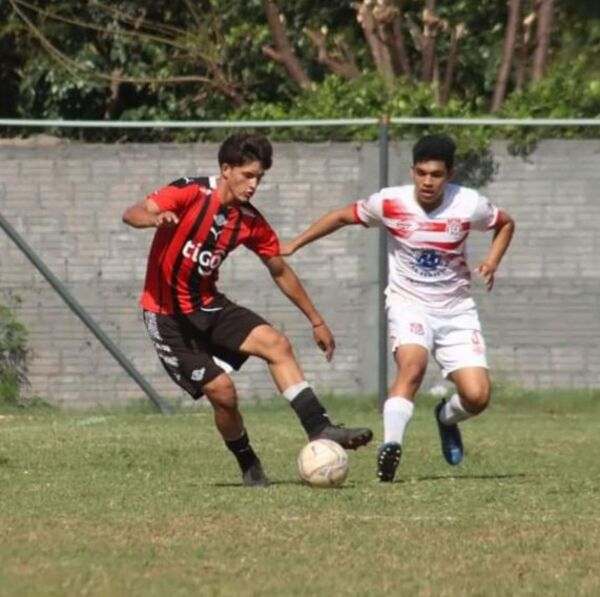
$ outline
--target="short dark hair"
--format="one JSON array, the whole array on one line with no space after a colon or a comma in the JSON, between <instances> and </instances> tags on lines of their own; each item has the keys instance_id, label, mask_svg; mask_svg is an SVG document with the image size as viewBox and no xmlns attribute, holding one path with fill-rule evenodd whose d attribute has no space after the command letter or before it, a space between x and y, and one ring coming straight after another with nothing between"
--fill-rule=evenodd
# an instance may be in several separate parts
<instances>
[{"instance_id":1,"label":"short dark hair","mask_svg":"<svg viewBox=\"0 0 600 597\"><path fill-rule=\"evenodd\" d=\"M456 144L450 136L443 134L432 134L421 137L413 147L413 165L421 162L433 160L439 161L443 161L450 171L453 167L456 148Z\"/></svg>"},{"instance_id":2,"label":"short dark hair","mask_svg":"<svg viewBox=\"0 0 600 597\"><path fill-rule=\"evenodd\" d=\"M268 170L272 164L272 147L270 142L265 136L258 134L239 133L229 136L221 145L218 154L219 165L227 164L237 167L242 166L250 162L258 161L264 170Z\"/></svg>"}]
</instances>

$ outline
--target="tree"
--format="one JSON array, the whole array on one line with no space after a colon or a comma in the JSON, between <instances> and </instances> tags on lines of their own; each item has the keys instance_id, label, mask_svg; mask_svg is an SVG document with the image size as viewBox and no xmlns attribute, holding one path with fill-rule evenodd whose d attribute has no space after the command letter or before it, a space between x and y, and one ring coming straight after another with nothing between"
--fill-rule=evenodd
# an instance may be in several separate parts
<instances>
[{"instance_id":1,"label":"tree","mask_svg":"<svg viewBox=\"0 0 600 597\"><path fill-rule=\"evenodd\" d=\"M307 0L248 0L242 4L213 0L10 0L0 4L0 45L2 49L0 109L4 115L48 118L165 119L213 119L254 115L285 118L302 106L306 114L378 115L378 110L389 110L395 114L482 114L490 107L500 115L509 97L543 83L564 61L583 58L581 67L593 82L596 72L598 17L589 5L575 0L511 0L505 3L492 0L331 0L323 4ZM126 133L128 139L197 138L191 131L138 131ZM79 133L86 138L110 139L125 133L92 131Z\"/></svg>"},{"instance_id":2,"label":"tree","mask_svg":"<svg viewBox=\"0 0 600 597\"><path fill-rule=\"evenodd\" d=\"M521 8L521 0L509 0L509 10L508 21L506 29L502 59L499 71L498 78L494 92L491 108L491 112L497 112L500 108L505 97L513 61Z\"/></svg>"},{"instance_id":3,"label":"tree","mask_svg":"<svg viewBox=\"0 0 600 597\"><path fill-rule=\"evenodd\" d=\"M536 0L537 8L537 17L536 46L534 56L532 74L532 81L540 81L546 69L551 38L554 7L554 0Z\"/></svg>"}]
</instances>

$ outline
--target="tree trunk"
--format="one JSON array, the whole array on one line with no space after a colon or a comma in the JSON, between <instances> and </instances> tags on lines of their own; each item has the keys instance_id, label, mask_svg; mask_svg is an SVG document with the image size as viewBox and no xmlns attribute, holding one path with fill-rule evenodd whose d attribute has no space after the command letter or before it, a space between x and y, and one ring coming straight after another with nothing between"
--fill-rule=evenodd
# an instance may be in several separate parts
<instances>
[{"instance_id":1,"label":"tree trunk","mask_svg":"<svg viewBox=\"0 0 600 597\"><path fill-rule=\"evenodd\" d=\"M451 90L454 71L458 54L459 41L463 34L465 28L463 23L458 23L452 30L451 37L451 41L444 79L440 94L440 101L441 105L446 105L449 99Z\"/></svg>"},{"instance_id":2,"label":"tree trunk","mask_svg":"<svg viewBox=\"0 0 600 597\"><path fill-rule=\"evenodd\" d=\"M267 18L275 43L275 49L268 46L262 48L263 53L268 57L284 65L291 77L301 88L306 89L310 88L311 82L308 76L303 69L295 54L292 46L289 41L281 18L281 14L278 6L275 0L263 0L263 5Z\"/></svg>"},{"instance_id":3,"label":"tree trunk","mask_svg":"<svg viewBox=\"0 0 600 597\"><path fill-rule=\"evenodd\" d=\"M526 74L528 69L529 53L532 26L535 19L535 12L531 12L522 22L522 28L519 51L519 60L517 66L515 78L515 89L521 91L525 85Z\"/></svg>"},{"instance_id":4,"label":"tree trunk","mask_svg":"<svg viewBox=\"0 0 600 597\"><path fill-rule=\"evenodd\" d=\"M412 79L412 71L406 48L405 40L402 31L402 13L400 7L392 23L392 32L395 54L400 68L399 73L404 75L411 79Z\"/></svg>"},{"instance_id":5,"label":"tree trunk","mask_svg":"<svg viewBox=\"0 0 600 597\"><path fill-rule=\"evenodd\" d=\"M335 41L336 51L332 56L327 50L326 36L322 33L316 30L306 29L305 33L317 48L317 61L328 69L332 73L344 79L349 80L356 78L360 75L360 71L357 66L355 61L354 56L344 40L340 38Z\"/></svg>"},{"instance_id":6,"label":"tree trunk","mask_svg":"<svg viewBox=\"0 0 600 597\"><path fill-rule=\"evenodd\" d=\"M509 0L509 11L504 41L503 53L493 97L491 108L491 112L497 112L503 103L508 85L515 48L515 44L519 23L519 19L521 7L521 0Z\"/></svg>"},{"instance_id":7,"label":"tree trunk","mask_svg":"<svg viewBox=\"0 0 600 597\"><path fill-rule=\"evenodd\" d=\"M390 51L384 40L383 25L379 24L375 16L373 2L368 0L364 0L359 4L355 5L357 12L357 19L362 28L373 58L375 64L379 73L381 73L386 80L393 81L395 75L392 63Z\"/></svg>"},{"instance_id":8,"label":"tree trunk","mask_svg":"<svg viewBox=\"0 0 600 597\"><path fill-rule=\"evenodd\" d=\"M536 46L534 55L532 73L532 80L535 82L540 80L544 75L547 63L552 26L554 7L554 0L539 0L537 10Z\"/></svg>"},{"instance_id":9,"label":"tree trunk","mask_svg":"<svg viewBox=\"0 0 600 597\"><path fill-rule=\"evenodd\" d=\"M421 49L422 55L422 69L421 78L423 82L432 82L434 73L435 42L435 38L437 31L436 27L435 6L435 0L425 0L425 9L423 12L423 20L424 24Z\"/></svg>"}]
</instances>

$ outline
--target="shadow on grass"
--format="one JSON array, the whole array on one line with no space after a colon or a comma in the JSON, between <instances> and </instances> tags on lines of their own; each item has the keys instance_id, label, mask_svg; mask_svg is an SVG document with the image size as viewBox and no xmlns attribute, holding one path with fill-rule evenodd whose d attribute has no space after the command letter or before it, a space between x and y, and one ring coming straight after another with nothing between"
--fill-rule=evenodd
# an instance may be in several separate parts
<instances>
[{"instance_id":1,"label":"shadow on grass","mask_svg":"<svg viewBox=\"0 0 600 597\"><path fill-rule=\"evenodd\" d=\"M524 473L515 473L513 474L485 474L471 475L467 474L461 475L435 475L416 477L405 479L401 479L396 482L400 483L410 483L426 481L453 480L496 480L507 479L524 478L532 476Z\"/></svg>"},{"instance_id":2,"label":"shadow on grass","mask_svg":"<svg viewBox=\"0 0 600 597\"><path fill-rule=\"evenodd\" d=\"M308 489L319 489L317 488L312 488L307 484L299 480L271 480L270 486L296 486L305 487ZM240 482L217 482L210 484L212 487L227 488L247 488ZM342 491L356 488L356 483L346 483L343 486L339 487L324 488L329 490L333 489L337 491Z\"/></svg>"}]
</instances>

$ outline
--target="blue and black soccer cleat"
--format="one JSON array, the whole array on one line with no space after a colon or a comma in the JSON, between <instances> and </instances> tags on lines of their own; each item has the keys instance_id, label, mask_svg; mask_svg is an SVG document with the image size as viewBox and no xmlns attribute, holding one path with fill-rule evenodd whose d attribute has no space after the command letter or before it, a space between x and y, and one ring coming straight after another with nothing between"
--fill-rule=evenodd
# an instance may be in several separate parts
<instances>
[{"instance_id":1,"label":"blue and black soccer cleat","mask_svg":"<svg viewBox=\"0 0 600 597\"><path fill-rule=\"evenodd\" d=\"M445 425L441 423L439 418L440 412L446 402L443 398L440 403L435 407L434 412L441 442L441 448L443 456L448 463L453 466L457 465L462 461L464 453L462 440L460 431L457 424L449 425Z\"/></svg>"},{"instance_id":2,"label":"blue and black soccer cleat","mask_svg":"<svg viewBox=\"0 0 600 597\"><path fill-rule=\"evenodd\" d=\"M394 442L387 442L382 444L381 444L378 450L377 465L377 477L382 482L392 482L394 478L396 471L400 461L402 452L400 443Z\"/></svg>"}]
</instances>

